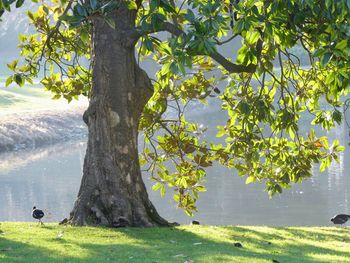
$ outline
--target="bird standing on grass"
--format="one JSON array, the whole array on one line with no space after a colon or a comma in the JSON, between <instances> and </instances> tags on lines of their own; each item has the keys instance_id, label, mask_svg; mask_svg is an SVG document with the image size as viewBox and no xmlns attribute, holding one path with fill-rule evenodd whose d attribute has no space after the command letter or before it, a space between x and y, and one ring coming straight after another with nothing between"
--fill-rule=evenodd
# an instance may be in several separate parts
<instances>
[{"instance_id":1,"label":"bird standing on grass","mask_svg":"<svg viewBox=\"0 0 350 263\"><path fill-rule=\"evenodd\" d=\"M339 215L335 215L331 220L334 224L344 224L350 219L350 215L344 214L337 214Z\"/></svg>"},{"instance_id":2,"label":"bird standing on grass","mask_svg":"<svg viewBox=\"0 0 350 263\"><path fill-rule=\"evenodd\" d=\"M44 212L42 210L38 209L34 206L33 208L32 215L33 218L39 220L39 223L42 224L44 223L40 220L44 217Z\"/></svg>"}]
</instances>

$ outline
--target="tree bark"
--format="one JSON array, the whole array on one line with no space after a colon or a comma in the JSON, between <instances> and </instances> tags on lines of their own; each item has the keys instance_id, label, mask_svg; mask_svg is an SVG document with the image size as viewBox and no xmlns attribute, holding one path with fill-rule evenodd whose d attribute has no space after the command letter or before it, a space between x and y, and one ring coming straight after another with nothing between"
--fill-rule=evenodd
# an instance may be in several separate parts
<instances>
[{"instance_id":1,"label":"tree bark","mask_svg":"<svg viewBox=\"0 0 350 263\"><path fill-rule=\"evenodd\" d=\"M126 9L118 9L113 18L116 24L116 29L112 28L100 18L96 18L93 22L93 70L92 93L89 105L83 117L88 127L89 132L86 155L84 161L83 176L78 196L69 220L73 224L77 225L128 226L149 226L170 225L167 221L160 217L149 199L140 171L138 155L138 125L143 108L153 93L152 85L147 75L136 63L134 47L127 44L123 33L133 26L134 13Z\"/></svg>"}]
</instances>

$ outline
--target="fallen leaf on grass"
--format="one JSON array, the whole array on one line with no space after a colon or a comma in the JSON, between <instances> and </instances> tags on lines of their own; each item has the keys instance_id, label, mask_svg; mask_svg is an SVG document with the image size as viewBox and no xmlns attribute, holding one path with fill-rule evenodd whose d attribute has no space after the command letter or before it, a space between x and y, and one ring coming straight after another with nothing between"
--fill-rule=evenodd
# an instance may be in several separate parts
<instances>
[{"instance_id":1,"label":"fallen leaf on grass","mask_svg":"<svg viewBox=\"0 0 350 263\"><path fill-rule=\"evenodd\" d=\"M64 232L62 231L60 231L57 235L58 240L59 239L63 237Z\"/></svg>"}]
</instances>

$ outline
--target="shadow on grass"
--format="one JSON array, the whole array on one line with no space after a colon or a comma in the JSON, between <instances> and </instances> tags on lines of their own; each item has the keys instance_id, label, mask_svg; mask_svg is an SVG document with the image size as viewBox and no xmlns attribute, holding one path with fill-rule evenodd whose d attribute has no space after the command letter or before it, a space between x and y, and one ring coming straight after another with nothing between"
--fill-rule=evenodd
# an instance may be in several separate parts
<instances>
[{"instance_id":1,"label":"shadow on grass","mask_svg":"<svg viewBox=\"0 0 350 263\"><path fill-rule=\"evenodd\" d=\"M330 262L329 258L333 258L332 262L350 262L350 255L348 251L341 251L336 248L325 247L322 243L326 241L331 242L346 243L350 242L350 229L320 228L308 228L306 227L302 229L294 227L276 228L277 232L272 229L272 233L267 233L263 228L234 227L235 233L240 233L240 237L237 238L243 240L253 245L259 250L266 248L266 243L271 242L269 251L265 251L268 253L276 253L275 258L282 262L321 262L322 257L323 258L322 262Z\"/></svg>"},{"instance_id":2,"label":"shadow on grass","mask_svg":"<svg viewBox=\"0 0 350 263\"><path fill-rule=\"evenodd\" d=\"M205 235L205 230L201 230L201 233L197 233L196 228L178 228L118 229L106 229L95 234L92 228L89 240L57 238L46 238L44 244L36 244L35 239L41 239L33 236L33 240L24 242L13 241L0 236L0 262L10 263L15 262L110 262L140 262L144 263L167 262L184 262L189 259L195 262L254 262L259 259L270 263L274 259L280 262L321 262L309 256L314 254L348 258L348 253L329 248L298 242L299 238L309 238L305 231L289 228L277 230L278 235L243 227L227 227L225 231L224 241L220 241L216 238ZM329 234L325 231L319 230L316 234L319 238L330 239ZM72 230L72 235L79 234L79 227ZM47 227L47 231L56 232L60 229ZM235 247L234 242L240 242L244 248ZM337 235L330 237L339 242ZM82 251L77 253L73 254L74 250ZM271 244L266 242L271 240Z\"/></svg>"}]
</instances>

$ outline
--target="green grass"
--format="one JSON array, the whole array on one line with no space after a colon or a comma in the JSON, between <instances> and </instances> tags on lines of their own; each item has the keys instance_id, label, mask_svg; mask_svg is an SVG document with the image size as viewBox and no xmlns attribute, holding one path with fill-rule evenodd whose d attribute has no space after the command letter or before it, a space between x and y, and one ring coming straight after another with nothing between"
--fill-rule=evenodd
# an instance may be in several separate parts
<instances>
[{"instance_id":1,"label":"green grass","mask_svg":"<svg viewBox=\"0 0 350 263\"><path fill-rule=\"evenodd\" d=\"M115 229L84 227L58 226L57 224L46 224L40 227L35 223L20 223L6 222L0 224L0 262L10 263L15 262L136 262L144 263L167 262L197 262L270 262L274 259L280 262L350 262L350 230L345 228L315 227L294 227L282 228L241 226L229 227L195 226L183 226L172 228L135 228ZM243 247L239 248L234 246L234 242L240 242Z\"/></svg>"}]
</instances>

